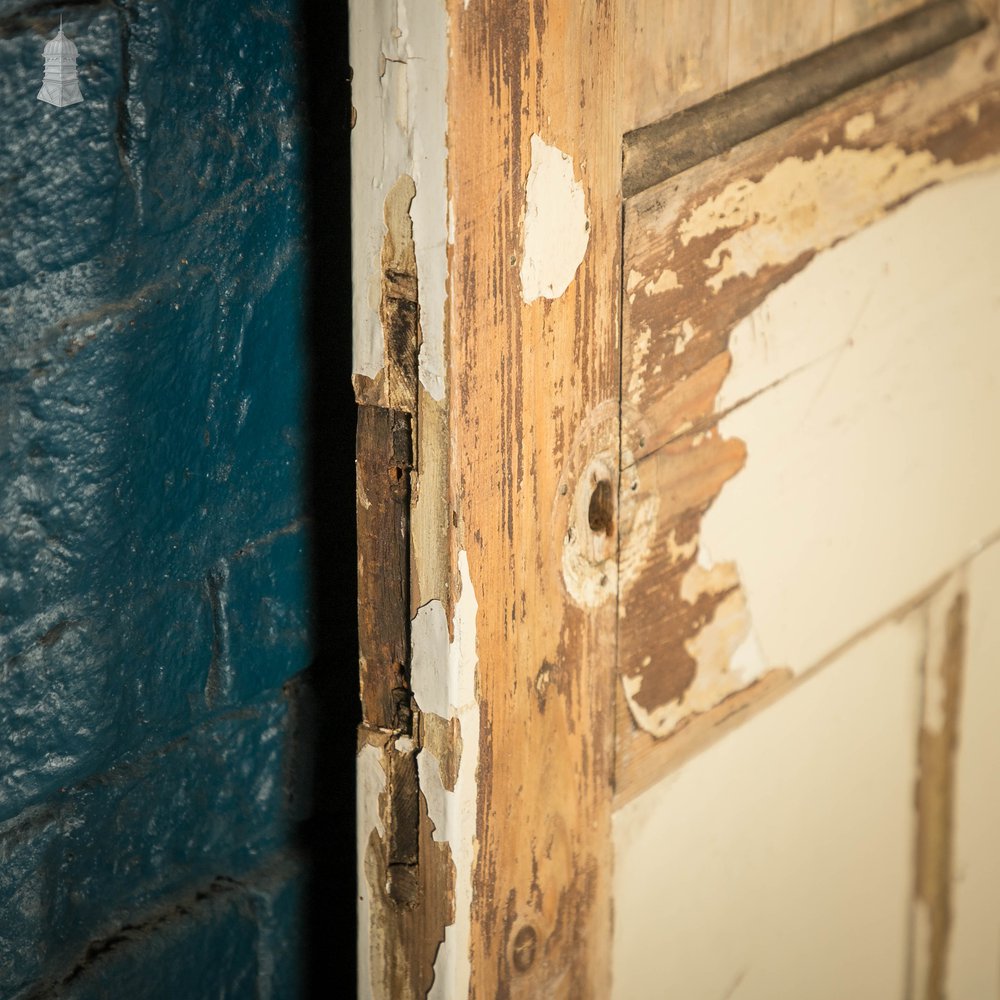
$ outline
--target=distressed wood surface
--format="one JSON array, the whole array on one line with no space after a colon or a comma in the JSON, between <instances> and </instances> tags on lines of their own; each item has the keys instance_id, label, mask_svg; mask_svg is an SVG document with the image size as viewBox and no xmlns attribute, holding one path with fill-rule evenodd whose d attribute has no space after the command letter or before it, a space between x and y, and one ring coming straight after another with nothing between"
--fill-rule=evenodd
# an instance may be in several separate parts
<instances>
[{"instance_id":1,"label":"distressed wood surface","mask_svg":"<svg viewBox=\"0 0 1000 1000\"><path fill-rule=\"evenodd\" d=\"M628 198L776 126L813 109L827 101L981 30L986 22L981 12L972 3L949 0L902 16L830 46L671 117L625 135L623 193Z\"/></svg>"},{"instance_id":2,"label":"distressed wood surface","mask_svg":"<svg viewBox=\"0 0 1000 1000\"><path fill-rule=\"evenodd\" d=\"M730 5L727 84L730 88L820 49L832 41L833 12L836 5L834 0L818 0L804 4L797 0L751 0Z\"/></svg>"},{"instance_id":3,"label":"distressed wood surface","mask_svg":"<svg viewBox=\"0 0 1000 1000\"><path fill-rule=\"evenodd\" d=\"M616 4L575 0L487 5L451 3L453 62L449 90L449 188L455 230L451 254L449 367L452 460L458 548L465 552L478 603L476 691L482 720L478 751L477 855L473 882L471 995L478 998L607 996L609 975L611 808L617 468L620 127L617 115L615 50L621 22ZM569 231L586 234L586 249L575 269ZM581 199L587 225L575 225Z\"/></svg>"},{"instance_id":4,"label":"distressed wood surface","mask_svg":"<svg viewBox=\"0 0 1000 1000\"><path fill-rule=\"evenodd\" d=\"M929 602L926 611L926 636L922 670L921 716L919 725L915 806L916 816L913 903L911 934L910 996L915 1000L939 1000L946 996L948 955L953 914L952 889L954 881L955 775L958 751L961 692L967 652L968 599L964 572L959 571Z\"/></svg>"},{"instance_id":5,"label":"distressed wood surface","mask_svg":"<svg viewBox=\"0 0 1000 1000\"><path fill-rule=\"evenodd\" d=\"M859 31L923 5L925 0L818 0L812 4L788 0L743 0L739 3L717 0L693 3L688 0L624 0L622 120L625 132L654 122Z\"/></svg>"},{"instance_id":6,"label":"distressed wood surface","mask_svg":"<svg viewBox=\"0 0 1000 1000\"><path fill-rule=\"evenodd\" d=\"M409 667L409 529L410 473L412 464L411 419L408 414L367 404L358 408L357 445L357 486L359 647L363 725L409 733L411 726Z\"/></svg>"},{"instance_id":7,"label":"distressed wood surface","mask_svg":"<svg viewBox=\"0 0 1000 1000\"><path fill-rule=\"evenodd\" d=\"M646 782L723 727L728 719L811 665L943 572L967 547L999 526L988 517L991 492L979 490L981 465L955 451L960 468L928 482L974 483L984 502L977 514L965 513L930 546L909 546L898 573L866 573L863 587L846 591L859 609L877 584L883 590L871 598L870 617L844 613L784 650L762 652L752 625L759 582L746 589L739 564L704 543L704 518L737 517L754 458L743 438L719 422L763 419L773 405L787 405L794 426L828 412L830 448L851 440L830 401L854 377L859 393L885 363L868 333L865 351L843 355L854 322L866 309L863 270L812 317L784 321L790 336L776 344L767 326L775 290L805 268L820 252L868 226L927 187L991 167L1000 152L1000 107L995 34L990 30L846 96L806 118L775 129L628 201L626 211L623 359L623 450L619 660L625 704L618 711L618 795L635 794L629 780ZM745 507L747 519L758 526L749 547L789 553L789 574L797 564L823 565L826 549L801 551L765 533L765 522L780 532L782 484L818 482L816 462L840 469L835 452L810 450L800 433L802 447L784 445L786 472L776 467L766 476L777 491L770 509ZM992 340L965 329L966 342L923 388L913 367L890 368L905 399L930 398L961 390L969 371L991 370ZM991 256L968 260L981 290L990 288ZM866 320L887 338L907 317ZM736 335L751 361L734 369L732 339ZM962 497L947 489L938 500L949 509L963 509ZM839 316L845 333L831 338L819 332ZM861 450L843 452L845 476ZM899 477L894 498L914 472L906 467ZM978 409L951 409L973 423ZM927 554L926 565L911 566L910 554ZM985 384L976 388L984 405L993 397ZM834 507L832 526L851 512ZM802 322L820 326L810 337L802 333ZM895 450L911 448L904 429ZM964 292L947 300L961 306Z\"/></svg>"},{"instance_id":8,"label":"distressed wood surface","mask_svg":"<svg viewBox=\"0 0 1000 1000\"><path fill-rule=\"evenodd\" d=\"M1000 637L1000 545L994 545L970 563L964 580L968 597L966 638L957 725L958 747L951 806L953 823L951 870L958 875L951 886L951 914L945 970L944 995L955 998L1000 996L1000 940L995 932L1000 923L1000 798L995 794L997 765L1000 760L1000 728L996 724L996 707L1000 702L1000 671L996 668Z\"/></svg>"}]
</instances>

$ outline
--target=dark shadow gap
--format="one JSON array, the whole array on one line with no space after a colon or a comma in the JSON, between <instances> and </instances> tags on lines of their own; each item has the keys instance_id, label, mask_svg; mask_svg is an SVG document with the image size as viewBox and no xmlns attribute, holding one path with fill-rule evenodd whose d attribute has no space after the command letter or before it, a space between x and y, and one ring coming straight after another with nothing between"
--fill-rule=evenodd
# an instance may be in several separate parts
<instances>
[{"instance_id":1,"label":"dark shadow gap","mask_svg":"<svg viewBox=\"0 0 1000 1000\"><path fill-rule=\"evenodd\" d=\"M354 463L356 414L351 381L350 124L351 106L347 0L300 0L301 56L304 74L307 288L306 314L309 444L307 503L312 522L312 579L314 658L310 671L316 709L313 813L303 826L303 844L311 865L307 913L305 995L311 997L354 995L356 976L355 732L360 719L357 658L357 601Z\"/></svg>"}]
</instances>

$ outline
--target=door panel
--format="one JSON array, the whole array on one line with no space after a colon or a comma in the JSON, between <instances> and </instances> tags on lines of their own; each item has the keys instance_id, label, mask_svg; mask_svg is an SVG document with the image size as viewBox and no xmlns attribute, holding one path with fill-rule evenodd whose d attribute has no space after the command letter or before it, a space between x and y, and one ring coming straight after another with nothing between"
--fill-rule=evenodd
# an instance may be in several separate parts
<instances>
[{"instance_id":1,"label":"door panel","mask_svg":"<svg viewBox=\"0 0 1000 1000\"><path fill-rule=\"evenodd\" d=\"M995 40L978 37L868 86L800 121L774 129L631 198L625 205L623 340L623 444L619 656L625 712L619 711L617 772L619 797L656 775L650 754L669 764L671 735L683 731L682 748L695 743L693 729L710 733L729 715L817 664L854 636L914 598L1000 527L1000 482L978 447L976 429L1000 420L992 374L998 362L991 220L997 212L1000 91L987 68ZM941 329L949 328L947 352L941 352Z\"/></svg>"},{"instance_id":2,"label":"door panel","mask_svg":"<svg viewBox=\"0 0 1000 1000\"><path fill-rule=\"evenodd\" d=\"M832 662L826 670L690 762L681 771L618 809L614 818L616 919L613 958L613 997L627 999L674 997L697 1000L730 996L768 1000L779 997L877 1000L901 997L905 977L909 890L912 877L912 790L916 772L916 730L920 676L912 668L922 654L923 622L917 613L898 623L889 623Z\"/></svg>"}]
</instances>

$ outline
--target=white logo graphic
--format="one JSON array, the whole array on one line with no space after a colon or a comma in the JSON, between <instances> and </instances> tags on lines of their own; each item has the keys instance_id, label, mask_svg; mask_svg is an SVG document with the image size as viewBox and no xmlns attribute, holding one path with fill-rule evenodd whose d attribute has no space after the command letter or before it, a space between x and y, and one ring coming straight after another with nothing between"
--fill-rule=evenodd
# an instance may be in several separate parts
<instances>
[{"instance_id":1,"label":"white logo graphic","mask_svg":"<svg viewBox=\"0 0 1000 1000\"><path fill-rule=\"evenodd\" d=\"M76 64L78 51L74 43L64 35L61 18L58 34L44 46L45 67L42 87L38 93L37 99L59 107L63 107L84 101L79 87Z\"/></svg>"}]
</instances>

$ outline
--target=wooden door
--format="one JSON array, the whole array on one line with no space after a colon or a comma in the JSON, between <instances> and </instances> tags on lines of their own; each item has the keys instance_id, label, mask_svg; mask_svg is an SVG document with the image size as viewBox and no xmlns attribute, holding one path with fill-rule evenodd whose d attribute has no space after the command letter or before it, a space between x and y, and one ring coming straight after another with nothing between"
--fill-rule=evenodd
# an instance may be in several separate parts
<instances>
[{"instance_id":1,"label":"wooden door","mask_svg":"<svg viewBox=\"0 0 1000 1000\"><path fill-rule=\"evenodd\" d=\"M360 995L380 997L993 996L1000 986L1000 870L993 847L1000 821L989 790L1000 747L990 722L1000 578L1000 483L992 437L1000 423L996 230L1000 219L1000 71L993 9L973 3L618 0L614 3L437 1L354 4L352 38L356 118L353 182L362 728L359 733Z\"/></svg>"}]
</instances>

